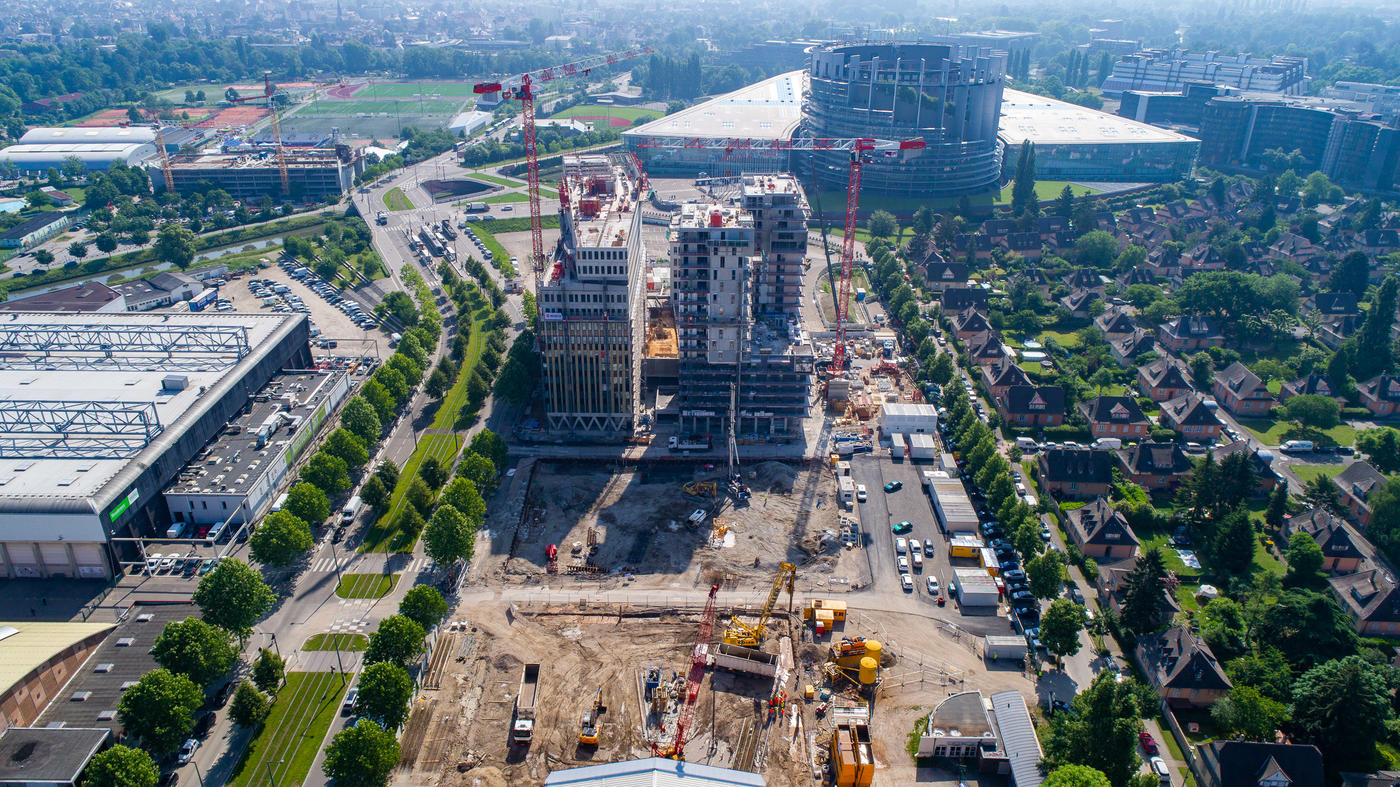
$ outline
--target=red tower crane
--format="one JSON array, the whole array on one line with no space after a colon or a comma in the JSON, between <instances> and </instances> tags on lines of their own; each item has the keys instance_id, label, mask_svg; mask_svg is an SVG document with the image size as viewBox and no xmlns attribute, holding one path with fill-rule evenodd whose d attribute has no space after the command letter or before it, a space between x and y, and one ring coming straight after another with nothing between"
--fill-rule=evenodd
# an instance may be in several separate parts
<instances>
[{"instance_id":1,"label":"red tower crane","mask_svg":"<svg viewBox=\"0 0 1400 787\"><path fill-rule=\"evenodd\" d=\"M539 191L539 178L534 101L535 97L534 86L554 79L587 74L594 68L610 65L652 52L652 48L644 46L632 49L593 56L569 63L515 75L496 82L477 83L473 89L476 94L500 93L503 98L518 99L522 105L522 120L526 157L532 244L532 266L535 274L537 294L545 266L545 255L542 237L542 219Z\"/></svg>"},{"instance_id":2,"label":"red tower crane","mask_svg":"<svg viewBox=\"0 0 1400 787\"><path fill-rule=\"evenodd\" d=\"M232 103L240 103L257 100L266 100L271 116L271 125L274 133L276 158L282 189L282 195L285 200L290 194L290 180L283 146L277 109L274 102L276 87L271 80L270 72L265 72L265 85L264 94L232 99Z\"/></svg>"},{"instance_id":3,"label":"red tower crane","mask_svg":"<svg viewBox=\"0 0 1400 787\"><path fill-rule=\"evenodd\" d=\"M653 755L683 760L686 733L692 720L707 663L707 650L712 634L716 616L716 597L720 586L716 584L711 586L692 651L684 699L677 716L674 735L670 744L663 747L659 741L653 743Z\"/></svg>"},{"instance_id":4,"label":"red tower crane","mask_svg":"<svg viewBox=\"0 0 1400 787\"><path fill-rule=\"evenodd\" d=\"M634 141L633 146L641 148L700 149L719 149L731 153L742 151L846 151L850 153L849 174L841 265L841 279L833 297L836 310L838 337L830 369L833 376L844 370L846 354L846 331L862 166L878 155L890 157L915 155L927 145L922 138L894 141L866 138L760 139L746 138L686 138L646 137Z\"/></svg>"}]
</instances>

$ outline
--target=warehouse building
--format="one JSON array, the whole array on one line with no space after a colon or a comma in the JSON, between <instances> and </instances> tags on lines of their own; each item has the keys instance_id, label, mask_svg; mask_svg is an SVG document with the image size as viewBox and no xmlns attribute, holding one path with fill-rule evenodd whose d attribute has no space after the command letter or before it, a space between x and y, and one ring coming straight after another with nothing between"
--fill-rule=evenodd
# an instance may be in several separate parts
<instances>
[{"instance_id":1,"label":"warehouse building","mask_svg":"<svg viewBox=\"0 0 1400 787\"><path fill-rule=\"evenodd\" d=\"M32 726L44 709L112 630L112 624L96 622L55 622L25 619L0 623L0 729ZM19 615L21 610L10 610Z\"/></svg>"},{"instance_id":2,"label":"warehouse building","mask_svg":"<svg viewBox=\"0 0 1400 787\"><path fill-rule=\"evenodd\" d=\"M82 163L87 171L105 171L112 163L118 161L131 166L142 164L156 155L154 128L138 126L113 127L74 127L34 128L27 131L16 144L0 149L0 161L10 161L22 175L32 177L43 176L51 168L61 170L69 159L75 158Z\"/></svg>"},{"instance_id":3,"label":"warehouse building","mask_svg":"<svg viewBox=\"0 0 1400 787\"><path fill-rule=\"evenodd\" d=\"M25 249L30 248L58 234L72 224L73 213L54 211L43 211L0 233L0 248L8 248Z\"/></svg>"},{"instance_id":4,"label":"warehouse building","mask_svg":"<svg viewBox=\"0 0 1400 787\"><path fill-rule=\"evenodd\" d=\"M961 480L951 476L945 470L925 470L923 474L925 490L931 501L940 529L946 537L952 538L958 535L974 535L978 533L979 520L971 501Z\"/></svg>"},{"instance_id":5,"label":"warehouse building","mask_svg":"<svg viewBox=\"0 0 1400 787\"><path fill-rule=\"evenodd\" d=\"M364 153L345 145L336 145L334 149L284 149L284 155L291 192L284 195L275 151L270 148L221 153L201 153L171 157L170 164L176 192L202 191L210 185L222 189L238 200L255 200L265 196L281 199L320 201L338 197L353 187L355 178L363 173L366 165ZM153 184L163 184L163 177L153 176Z\"/></svg>"},{"instance_id":6,"label":"warehouse building","mask_svg":"<svg viewBox=\"0 0 1400 787\"><path fill-rule=\"evenodd\" d=\"M27 727L6 729L0 736L0 785L14 785L18 787L76 787L82 783L82 773L92 758L112 742L112 732L107 729L67 727Z\"/></svg>"},{"instance_id":7,"label":"warehouse building","mask_svg":"<svg viewBox=\"0 0 1400 787\"><path fill-rule=\"evenodd\" d=\"M975 608L996 607L1000 599L1000 593L994 578L982 568L955 567L953 581L954 592L961 606Z\"/></svg>"},{"instance_id":8,"label":"warehouse building","mask_svg":"<svg viewBox=\"0 0 1400 787\"><path fill-rule=\"evenodd\" d=\"M937 407L928 403L916 404L890 403L882 406L880 418L880 430L887 434L901 433L906 434L934 434L937 430Z\"/></svg>"},{"instance_id":9,"label":"warehouse building","mask_svg":"<svg viewBox=\"0 0 1400 787\"><path fill-rule=\"evenodd\" d=\"M1008 152L1003 163L1003 177L1011 180L1019 160L1019 149L1024 141L1034 144L1037 179L1103 182L1172 182L1189 175L1194 165L1201 143L1189 136L1124 117L1091 109L1050 98L1008 89L1004 93L1001 109L1000 134Z\"/></svg>"},{"instance_id":10,"label":"warehouse building","mask_svg":"<svg viewBox=\"0 0 1400 787\"><path fill-rule=\"evenodd\" d=\"M623 785L641 787L763 787L766 783L762 776L749 772L660 757L652 757L643 759L553 770L544 780L545 787L613 787Z\"/></svg>"},{"instance_id":11,"label":"warehouse building","mask_svg":"<svg viewBox=\"0 0 1400 787\"><path fill-rule=\"evenodd\" d=\"M119 561L136 562L140 557L125 539L165 532L169 519L160 494L179 472L279 370L311 366L307 317L294 314L146 314L86 313L16 313L0 325L0 578L69 577L102 579L111 577Z\"/></svg>"},{"instance_id":12,"label":"warehouse building","mask_svg":"<svg viewBox=\"0 0 1400 787\"><path fill-rule=\"evenodd\" d=\"M38 294L13 298L0 303L0 312L71 312L78 313L101 312L121 312L126 310L124 296L113 288L99 282L90 281Z\"/></svg>"}]
</instances>

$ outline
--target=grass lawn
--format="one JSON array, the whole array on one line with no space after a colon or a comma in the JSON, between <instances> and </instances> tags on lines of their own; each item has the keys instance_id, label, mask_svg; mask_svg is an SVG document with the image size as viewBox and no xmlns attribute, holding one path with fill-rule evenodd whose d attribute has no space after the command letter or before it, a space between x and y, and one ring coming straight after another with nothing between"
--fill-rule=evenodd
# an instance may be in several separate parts
<instances>
[{"instance_id":1,"label":"grass lawn","mask_svg":"<svg viewBox=\"0 0 1400 787\"><path fill-rule=\"evenodd\" d=\"M345 599L360 598L380 598L387 594L394 586L396 579L396 575L373 574L344 574L336 590L338 596Z\"/></svg>"},{"instance_id":2,"label":"grass lawn","mask_svg":"<svg viewBox=\"0 0 1400 787\"><path fill-rule=\"evenodd\" d=\"M390 117L399 116L450 115L458 111L462 102L457 100L409 99L373 100L332 100L320 99L304 106L298 114L308 116L335 116L378 115L386 112Z\"/></svg>"},{"instance_id":3,"label":"grass lawn","mask_svg":"<svg viewBox=\"0 0 1400 787\"><path fill-rule=\"evenodd\" d=\"M507 193L498 194L487 197L480 201L490 204L507 203L519 203L528 202L529 198L528 194L521 192L505 192Z\"/></svg>"},{"instance_id":4,"label":"grass lawn","mask_svg":"<svg viewBox=\"0 0 1400 787\"><path fill-rule=\"evenodd\" d=\"M1087 196L1100 193L1098 190L1078 185L1072 185L1067 181L1037 180L1035 184L1035 192L1038 199L1042 204L1057 199L1066 185L1070 185L1076 197ZM997 200L997 204L1007 204L1011 203L1012 184L1008 184L1001 191Z\"/></svg>"},{"instance_id":5,"label":"grass lawn","mask_svg":"<svg viewBox=\"0 0 1400 787\"><path fill-rule=\"evenodd\" d=\"M309 772L313 761L338 710L348 684L342 675L330 672L291 672L273 704L269 716L235 768L229 784L233 787L257 787L302 784Z\"/></svg>"},{"instance_id":6,"label":"grass lawn","mask_svg":"<svg viewBox=\"0 0 1400 787\"><path fill-rule=\"evenodd\" d=\"M367 646L368 640L365 635L356 633L320 633L312 636L306 640L302 647L303 651L363 651Z\"/></svg>"},{"instance_id":7,"label":"grass lawn","mask_svg":"<svg viewBox=\"0 0 1400 787\"><path fill-rule=\"evenodd\" d=\"M629 124L639 118L650 120L661 116L661 112L633 107L624 107L596 104L580 104L561 111L549 117L556 118L568 118L581 117L586 118L605 117L616 118L627 121Z\"/></svg>"},{"instance_id":8,"label":"grass lawn","mask_svg":"<svg viewBox=\"0 0 1400 787\"><path fill-rule=\"evenodd\" d=\"M362 99L389 98L412 98L416 94L426 97L438 96L443 98L452 97L464 98L473 95L471 84L463 82L397 82L395 83L374 83L364 86L353 94L353 98Z\"/></svg>"},{"instance_id":9,"label":"grass lawn","mask_svg":"<svg viewBox=\"0 0 1400 787\"><path fill-rule=\"evenodd\" d=\"M1326 465L1290 465L1289 468L1298 476L1300 480L1306 483L1319 476L1333 478L1345 469L1346 465L1342 464L1328 464Z\"/></svg>"},{"instance_id":10,"label":"grass lawn","mask_svg":"<svg viewBox=\"0 0 1400 787\"><path fill-rule=\"evenodd\" d=\"M385 193L384 198L384 202L387 208L391 211L404 211L414 209L414 205L407 197L400 187L394 187Z\"/></svg>"},{"instance_id":11,"label":"grass lawn","mask_svg":"<svg viewBox=\"0 0 1400 787\"><path fill-rule=\"evenodd\" d=\"M503 186L513 187L525 185L524 181L483 173L478 172L470 175L472 178Z\"/></svg>"},{"instance_id":12,"label":"grass lawn","mask_svg":"<svg viewBox=\"0 0 1400 787\"><path fill-rule=\"evenodd\" d=\"M1286 420L1275 421L1267 419L1240 419L1239 423L1258 439L1266 445L1275 446L1281 444L1283 435L1291 427L1292 423ZM1340 445L1347 446L1353 445L1357 434L1355 429L1345 424L1341 424L1335 427L1322 431Z\"/></svg>"},{"instance_id":13,"label":"grass lawn","mask_svg":"<svg viewBox=\"0 0 1400 787\"><path fill-rule=\"evenodd\" d=\"M482 241L491 256L490 263L506 276L515 276L517 272L510 262L510 255L492 233L480 227L478 222L472 229Z\"/></svg>"},{"instance_id":14,"label":"grass lawn","mask_svg":"<svg viewBox=\"0 0 1400 787\"><path fill-rule=\"evenodd\" d=\"M899 216L911 216L918 209L926 206L937 211L953 210L957 205L957 199L934 199L915 197L882 196L861 194L858 214L862 222L877 210L884 210ZM809 200L814 210L819 210L827 216L829 230L838 230L843 225L846 200L846 192L833 190L809 194ZM993 201L993 195L988 193L969 197L973 207L989 211ZM819 221L814 217L810 227L815 231L820 231Z\"/></svg>"},{"instance_id":15,"label":"grass lawn","mask_svg":"<svg viewBox=\"0 0 1400 787\"><path fill-rule=\"evenodd\" d=\"M1043 344L1046 339L1052 338L1067 350L1076 348L1080 346L1080 339L1076 333L1068 333L1050 330L1044 330L1039 337L1039 341Z\"/></svg>"}]
</instances>

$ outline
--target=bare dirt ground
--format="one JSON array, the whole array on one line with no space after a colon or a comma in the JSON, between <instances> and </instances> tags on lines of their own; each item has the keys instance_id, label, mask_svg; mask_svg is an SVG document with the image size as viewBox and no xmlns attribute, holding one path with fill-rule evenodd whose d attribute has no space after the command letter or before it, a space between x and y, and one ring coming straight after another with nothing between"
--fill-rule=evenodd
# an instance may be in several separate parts
<instances>
[{"instance_id":1,"label":"bare dirt ground","mask_svg":"<svg viewBox=\"0 0 1400 787\"><path fill-rule=\"evenodd\" d=\"M505 582L561 582L547 573L546 546L557 545L560 575L590 576L607 587L625 582L635 587L703 587L713 583L760 587L783 560L799 566L800 587L843 589L860 582L858 550L843 547L839 510L834 501L835 480L831 468L770 462L744 468L742 473L753 494L748 507L735 508L721 496L685 494L686 482L722 482L725 468L699 461L693 464L643 470L542 463L536 467L527 504L527 529L498 536L480 567L481 576ZM709 514L701 524L691 523L690 516L699 509ZM571 571L572 567L587 563L587 571Z\"/></svg>"}]
</instances>

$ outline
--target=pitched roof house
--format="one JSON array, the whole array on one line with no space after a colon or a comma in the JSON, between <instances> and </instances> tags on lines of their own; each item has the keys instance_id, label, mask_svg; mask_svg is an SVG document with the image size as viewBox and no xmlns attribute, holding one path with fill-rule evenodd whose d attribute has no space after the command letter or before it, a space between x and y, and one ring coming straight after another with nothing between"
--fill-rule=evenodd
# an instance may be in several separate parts
<instances>
[{"instance_id":1,"label":"pitched roof house","mask_svg":"<svg viewBox=\"0 0 1400 787\"><path fill-rule=\"evenodd\" d=\"M1236 416L1247 417L1260 417L1266 415L1275 404L1275 400L1260 378L1241 362L1236 361L1215 376L1213 387L1213 391L1218 402Z\"/></svg>"},{"instance_id":2,"label":"pitched roof house","mask_svg":"<svg viewBox=\"0 0 1400 787\"><path fill-rule=\"evenodd\" d=\"M1161 633L1141 637L1137 647L1137 655L1150 683L1170 706L1181 708L1196 708L1207 707L1228 693L1233 684L1207 644L1186 626L1176 626Z\"/></svg>"},{"instance_id":3,"label":"pitched roof house","mask_svg":"<svg viewBox=\"0 0 1400 787\"><path fill-rule=\"evenodd\" d=\"M1117 453L1124 476L1150 491L1164 490L1175 487L1195 466L1177 442L1158 443L1140 442L1134 445L1121 449Z\"/></svg>"},{"instance_id":4,"label":"pitched roof house","mask_svg":"<svg viewBox=\"0 0 1400 787\"><path fill-rule=\"evenodd\" d=\"M1354 535L1345 521L1323 508L1313 508L1302 513L1284 520L1283 531L1284 538L1291 538L1295 533L1302 532L1309 534L1320 547L1324 556L1323 570L1340 574L1356 572L1366 556L1358 546L1360 535Z\"/></svg>"},{"instance_id":5,"label":"pitched roof house","mask_svg":"<svg viewBox=\"0 0 1400 787\"><path fill-rule=\"evenodd\" d=\"M1340 500L1364 527L1370 524L1372 509L1370 502L1370 497L1386 483L1386 477L1367 462L1354 462L1333 478L1333 483L1339 488Z\"/></svg>"},{"instance_id":6,"label":"pitched roof house","mask_svg":"<svg viewBox=\"0 0 1400 787\"><path fill-rule=\"evenodd\" d=\"M1064 390L1058 386L1036 386L1018 385L1009 387L1004 395L995 400L998 411L1005 422L1017 427L1057 426L1062 424L1065 416L1065 403Z\"/></svg>"},{"instance_id":7,"label":"pitched roof house","mask_svg":"<svg viewBox=\"0 0 1400 787\"><path fill-rule=\"evenodd\" d=\"M1135 557L1140 543L1126 519L1104 497L1098 497L1085 506L1069 511L1067 515L1068 522L1066 531L1077 548L1085 555L1100 560L1115 560Z\"/></svg>"},{"instance_id":8,"label":"pitched roof house","mask_svg":"<svg viewBox=\"0 0 1400 787\"><path fill-rule=\"evenodd\" d=\"M1160 325L1158 329L1159 338L1164 346L1174 352L1195 352L1209 346L1220 345L1223 341L1223 335L1210 318L1199 316L1180 316Z\"/></svg>"},{"instance_id":9,"label":"pitched roof house","mask_svg":"<svg viewBox=\"0 0 1400 787\"><path fill-rule=\"evenodd\" d=\"M1320 752L1315 746L1285 743L1266 743L1237 740L1216 740L1197 746L1197 752L1205 782L1197 787L1323 787L1326 783L1324 773L1324 762Z\"/></svg>"},{"instance_id":10,"label":"pitched roof house","mask_svg":"<svg viewBox=\"0 0 1400 787\"><path fill-rule=\"evenodd\" d=\"M1352 620L1355 630L1363 636L1378 636L1395 637L1400 636L1400 588L1393 577L1380 568L1366 570L1332 577L1328 580L1330 588L1340 604Z\"/></svg>"},{"instance_id":11,"label":"pitched roof house","mask_svg":"<svg viewBox=\"0 0 1400 787\"><path fill-rule=\"evenodd\" d=\"M1137 327L1135 321L1124 307L1115 306L1107 309L1095 319L1094 324L1108 336L1111 337L1131 332Z\"/></svg>"},{"instance_id":12,"label":"pitched roof house","mask_svg":"<svg viewBox=\"0 0 1400 787\"><path fill-rule=\"evenodd\" d=\"M1357 387L1362 405L1378 417L1389 417L1400 414L1400 375L1383 374L1358 384Z\"/></svg>"},{"instance_id":13,"label":"pitched roof house","mask_svg":"<svg viewBox=\"0 0 1400 787\"><path fill-rule=\"evenodd\" d=\"M1221 432L1222 424L1205 404L1205 397L1198 393L1192 392L1161 403L1159 421L1164 428L1170 428L1180 432L1192 441L1208 443L1216 439Z\"/></svg>"},{"instance_id":14,"label":"pitched roof house","mask_svg":"<svg viewBox=\"0 0 1400 787\"><path fill-rule=\"evenodd\" d=\"M1093 437L1116 437L1124 440L1140 439L1149 433L1151 425L1135 399L1125 396L1099 396L1079 402L1078 409L1088 422Z\"/></svg>"},{"instance_id":15,"label":"pitched roof house","mask_svg":"<svg viewBox=\"0 0 1400 787\"><path fill-rule=\"evenodd\" d=\"M1302 395L1319 395L1332 397L1342 401L1341 397L1327 375L1316 372L1312 372L1306 376L1282 384L1279 396L1280 401L1286 401L1293 396Z\"/></svg>"},{"instance_id":16,"label":"pitched roof house","mask_svg":"<svg viewBox=\"0 0 1400 787\"><path fill-rule=\"evenodd\" d=\"M1138 368L1138 386L1142 394L1157 402L1173 399L1193 390L1190 384L1171 358L1162 357Z\"/></svg>"},{"instance_id":17,"label":"pitched roof house","mask_svg":"<svg viewBox=\"0 0 1400 787\"><path fill-rule=\"evenodd\" d=\"M1017 364L1013 358L1007 357L982 366L981 370L983 382L989 393L994 398L1004 395L1007 389L1013 386L1029 386L1034 385L1028 374Z\"/></svg>"},{"instance_id":18,"label":"pitched roof house","mask_svg":"<svg viewBox=\"0 0 1400 787\"><path fill-rule=\"evenodd\" d=\"M1120 365L1130 368L1134 366L1138 357L1147 352L1155 352L1157 347L1157 341L1152 331L1142 328L1135 328L1130 332L1111 337L1109 342L1111 355Z\"/></svg>"},{"instance_id":19,"label":"pitched roof house","mask_svg":"<svg viewBox=\"0 0 1400 787\"><path fill-rule=\"evenodd\" d=\"M1044 490L1057 497L1085 499L1108 495L1111 488L1116 459L1111 451L1086 448L1054 448L1040 452L1037 457L1037 473Z\"/></svg>"}]
</instances>

